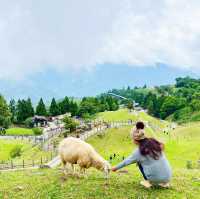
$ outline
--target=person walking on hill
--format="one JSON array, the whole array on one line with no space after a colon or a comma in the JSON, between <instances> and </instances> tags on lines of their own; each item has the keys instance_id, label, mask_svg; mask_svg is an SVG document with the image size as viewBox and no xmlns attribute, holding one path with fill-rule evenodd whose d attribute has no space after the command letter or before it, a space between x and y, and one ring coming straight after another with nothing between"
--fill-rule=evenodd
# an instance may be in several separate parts
<instances>
[{"instance_id":1,"label":"person walking on hill","mask_svg":"<svg viewBox=\"0 0 200 199\"><path fill-rule=\"evenodd\" d=\"M132 133L132 137L134 142L138 147L130 156L116 166L112 168L113 173L114 172L124 167L134 163L137 163L139 169L143 176L144 180L139 183L147 188L149 188L153 186L151 185L159 185L163 187L168 188L172 175L172 171L169 163L163 151L164 149L164 144L160 143L160 142L153 138L147 138L145 135L145 129L144 131L145 126L143 122L137 122L136 127L133 131Z\"/></svg>"}]
</instances>

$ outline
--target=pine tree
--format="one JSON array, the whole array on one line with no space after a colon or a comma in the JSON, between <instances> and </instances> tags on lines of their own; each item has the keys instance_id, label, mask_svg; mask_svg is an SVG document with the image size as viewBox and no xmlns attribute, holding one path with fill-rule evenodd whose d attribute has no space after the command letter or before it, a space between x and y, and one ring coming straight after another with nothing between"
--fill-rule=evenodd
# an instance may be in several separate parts
<instances>
[{"instance_id":1,"label":"pine tree","mask_svg":"<svg viewBox=\"0 0 200 199\"><path fill-rule=\"evenodd\" d=\"M77 103L72 100L71 99L70 106L70 110L69 110L71 114L71 116L76 116L78 112L78 107Z\"/></svg>"},{"instance_id":2,"label":"pine tree","mask_svg":"<svg viewBox=\"0 0 200 199\"><path fill-rule=\"evenodd\" d=\"M16 115L16 103L14 99L11 99L9 104L9 108L11 113L11 121L14 122Z\"/></svg>"},{"instance_id":3,"label":"pine tree","mask_svg":"<svg viewBox=\"0 0 200 199\"><path fill-rule=\"evenodd\" d=\"M11 114L8 106L6 102L6 101L2 95L0 95L0 126L5 127L3 128L8 128L11 123Z\"/></svg>"},{"instance_id":4,"label":"pine tree","mask_svg":"<svg viewBox=\"0 0 200 199\"><path fill-rule=\"evenodd\" d=\"M55 98L53 98L51 103L49 111L51 116L56 116L60 114L60 110L59 107L56 102Z\"/></svg>"},{"instance_id":5,"label":"pine tree","mask_svg":"<svg viewBox=\"0 0 200 199\"><path fill-rule=\"evenodd\" d=\"M16 112L17 122L19 123L23 123L27 118L35 116L34 115L34 111L30 98L27 100L18 100Z\"/></svg>"},{"instance_id":6,"label":"pine tree","mask_svg":"<svg viewBox=\"0 0 200 199\"><path fill-rule=\"evenodd\" d=\"M26 102L27 114L27 119L29 117L33 117L34 115L34 109L32 105L31 99L29 97Z\"/></svg>"},{"instance_id":7,"label":"pine tree","mask_svg":"<svg viewBox=\"0 0 200 199\"><path fill-rule=\"evenodd\" d=\"M70 111L70 104L69 99L70 98L66 97L62 100L64 101L62 101L58 104L60 109L61 114L64 114Z\"/></svg>"},{"instance_id":8,"label":"pine tree","mask_svg":"<svg viewBox=\"0 0 200 199\"><path fill-rule=\"evenodd\" d=\"M41 98L36 108L36 115L43 116L47 116L47 111L44 103L42 98Z\"/></svg>"}]
</instances>

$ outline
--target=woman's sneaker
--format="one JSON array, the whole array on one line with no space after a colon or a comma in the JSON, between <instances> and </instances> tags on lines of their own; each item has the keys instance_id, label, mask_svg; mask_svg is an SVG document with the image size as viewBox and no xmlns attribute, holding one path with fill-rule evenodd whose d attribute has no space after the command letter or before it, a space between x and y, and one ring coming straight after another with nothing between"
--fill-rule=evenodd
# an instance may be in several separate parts
<instances>
[{"instance_id":1,"label":"woman's sneaker","mask_svg":"<svg viewBox=\"0 0 200 199\"><path fill-rule=\"evenodd\" d=\"M143 180L145 181L141 181L140 184L147 188L151 188L152 186L152 184L147 180Z\"/></svg>"},{"instance_id":2,"label":"woman's sneaker","mask_svg":"<svg viewBox=\"0 0 200 199\"><path fill-rule=\"evenodd\" d=\"M170 186L170 184L168 183L161 183L158 185L164 188L169 188Z\"/></svg>"}]
</instances>

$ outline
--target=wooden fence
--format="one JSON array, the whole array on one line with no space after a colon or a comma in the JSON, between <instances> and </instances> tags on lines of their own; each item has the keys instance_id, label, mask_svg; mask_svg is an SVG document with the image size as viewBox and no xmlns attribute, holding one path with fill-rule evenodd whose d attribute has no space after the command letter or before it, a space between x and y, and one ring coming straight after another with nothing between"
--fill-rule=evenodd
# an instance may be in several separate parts
<instances>
[{"instance_id":1,"label":"wooden fence","mask_svg":"<svg viewBox=\"0 0 200 199\"><path fill-rule=\"evenodd\" d=\"M44 132L44 134L39 136L22 135L16 136L8 135L0 136L0 139L19 140L25 140L30 142L34 144L34 145L38 144L42 142L45 142L52 138L61 134L64 130L63 126L62 128L57 128Z\"/></svg>"},{"instance_id":2,"label":"wooden fence","mask_svg":"<svg viewBox=\"0 0 200 199\"><path fill-rule=\"evenodd\" d=\"M20 159L4 161L0 161L0 171L3 170L16 169L20 169L32 167L42 167L47 163L53 159L53 158L57 156L57 151L53 152L49 153L51 154L44 156L39 157L41 158L34 159L30 160L32 159L24 160L26 159Z\"/></svg>"},{"instance_id":3,"label":"wooden fence","mask_svg":"<svg viewBox=\"0 0 200 199\"><path fill-rule=\"evenodd\" d=\"M47 151L50 150L50 155L40 157L40 158L30 160L20 159L22 160L15 159L7 161L0 161L0 170L15 169L21 169L31 167L41 167L48 163L49 162L58 155L58 151L57 148L51 147L47 143ZM84 140L91 136L101 132L103 132L107 129L112 128L117 128L123 126L131 125L135 124L134 122L130 120L131 121L124 121L104 122L104 124L103 124L95 128L90 131L85 131L84 133L80 134L80 138ZM12 139L18 139L25 140L29 139L37 145L38 144L43 144L51 139L56 136L60 135L64 129L63 128L52 132L48 132L48 135L44 136L13 136L14 138Z\"/></svg>"}]
</instances>

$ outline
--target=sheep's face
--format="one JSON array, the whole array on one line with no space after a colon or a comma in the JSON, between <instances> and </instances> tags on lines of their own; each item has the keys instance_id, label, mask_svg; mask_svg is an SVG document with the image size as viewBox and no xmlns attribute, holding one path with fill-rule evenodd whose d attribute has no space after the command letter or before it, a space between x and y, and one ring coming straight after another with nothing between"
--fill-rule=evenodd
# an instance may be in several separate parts
<instances>
[{"instance_id":1,"label":"sheep's face","mask_svg":"<svg viewBox=\"0 0 200 199\"><path fill-rule=\"evenodd\" d=\"M105 160L104 166L104 170L105 178L108 178L109 176L109 174L111 170L111 165L106 161Z\"/></svg>"}]
</instances>

